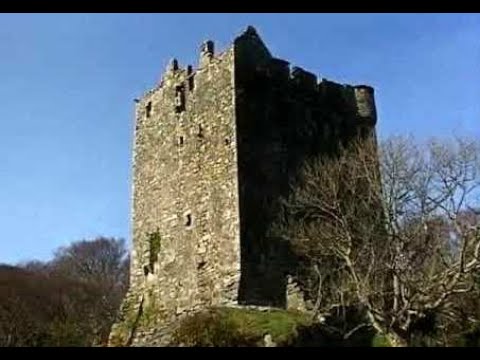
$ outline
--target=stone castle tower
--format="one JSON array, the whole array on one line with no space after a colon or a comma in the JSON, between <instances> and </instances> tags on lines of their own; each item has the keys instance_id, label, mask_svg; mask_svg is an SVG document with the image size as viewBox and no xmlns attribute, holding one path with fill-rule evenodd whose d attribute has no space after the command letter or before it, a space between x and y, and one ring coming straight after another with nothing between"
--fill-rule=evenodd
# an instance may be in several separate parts
<instances>
[{"instance_id":1,"label":"stone castle tower","mask_svg":"<svg viewBox=\"0 0 480 360\"><path fill-rule=\"evenodd\" d=\"M322 79L319 83L315 75L272 56L254 28L248 27L225 52L216 55L211 40L201 46L198 69L182 68L173 59L160 83L137 102L134 155L133 214L133 243L130 288L121 310L121 319L113 326L111 340L118 344L133 344L150 341L156 329L190 311L209 306L230 306L246 304L280 307L290 306L287 278L291 274L292 261L287 244L269 237L269 230L279 211L279 198L288 194L291 182L305 158L324 154L358 133L374 133L376 118L373 89L368 86L351 86L338 84Z\"/></svg>"}]
</instances>

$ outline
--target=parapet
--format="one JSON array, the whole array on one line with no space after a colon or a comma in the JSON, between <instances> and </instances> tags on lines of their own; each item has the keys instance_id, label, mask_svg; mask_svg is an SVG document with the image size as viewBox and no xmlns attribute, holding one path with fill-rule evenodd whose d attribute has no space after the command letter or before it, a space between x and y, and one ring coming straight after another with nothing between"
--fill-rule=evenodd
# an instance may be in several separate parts
<instances>
[{"instance_id":1,"label":"parapet","mask_svg":"<svg viewBox=\"0 0 480 360\"><path fill-rule=\"evenodd\" d=\"M289 62L286 61L281 59L276 58L272 58L269 65L270 74L272 78L277 80L283 83L289 81L290 77L290 69Z\"/></svg>"},{"instance_id":2,"label":"parapet","mask_svg":"<svg viewBox=\"0 0 480 360\"><path fill-rule=\"evenodd\" d=\"M200 57L199 66L202 67L210 62L211 60L214 56L214 42L210 40L206 40L208 41L203 42L201 46L200 47Z\"/></svg>"},{"instance_id":3,"label":"parapet","mask_svg":"<svg viewBox=\"0 0 480 360\"><path fill-rule=\"evenodd\" d=\"M325 106L329 110L344 114L346 113L355 114L356 119L365 122L376 123L376 111L373 88L366 85L352 86L338 83L322 78L319 83L316 75L298 66L291 67L289 62L272 56L253 26L249 26L233 41L234 63L238 76L236 80L246 81L262 79L274 83L278 90L292 91L299 99L307 95L310 101L317 102L318 107ZM179 82L185 82L189 91L193 91L195 87L195 77L205 68L215 60L222 60L223 53L215 55L215 45L213 41L207 40L201 44L199 54L199 66L196 71L190 64L184 69L179 67L179 62L174 58L170 60L167 70L158 86L149 92L150 93L160 88L165 84L177 86Z\"/></svg>"},{"instance_id":4,"label":"parapet","mask_svg":"<svg viewBox=\"0 0 480 360\"><path fill-rule=\"evenodd\" d=\"M318 85L318 90L321 96L325 97L326 99L335 98L342 94L342 93L345 89L345 86L341 84L322 78Z\"/></svg>"},{"instance_id":5,"label":"parapet","mask_svg":"<svg viewBox=\"0 0 480 360\"><path fill-rule=\"evenodd\" d=\"M364 118L370 119L376 123L376 109L374 97L374 90L372 87L364 85L359 85L354 87L354 91L357 108L357 113L359 117Z\"/></svg>"},{"instance_id":6,"label":"parapet","mask_svg":"<svg viewBox=\"0 0 480 360\"><path fill-rule=\"evenodd\" d=\"M167 71L170 72L177 71L179 69L178 60L176 58L172 58L169 63L167 67Z\"/></svg>"},{"instance_id":7,"label":"parapet","mask_svg":"<svg viewBox=\"0 0 480 360\"><path fill-rule=\"evenodd\" d=\"M303 89L311 91L316 91L317 87L317 77L316 75L305 70L299 67L293 67L291 74L292 83L296 86Z\"/></svg>"}]
</instances>

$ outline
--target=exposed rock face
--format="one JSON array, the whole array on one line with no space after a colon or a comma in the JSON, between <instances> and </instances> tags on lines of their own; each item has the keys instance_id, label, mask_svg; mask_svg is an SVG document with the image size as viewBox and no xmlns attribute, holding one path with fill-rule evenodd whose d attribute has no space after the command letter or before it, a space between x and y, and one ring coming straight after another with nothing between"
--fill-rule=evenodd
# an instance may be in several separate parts
<instances>
[{"instance_id":1,"label":"exposed rock face","mask_svg":"<svg viewBox=\"0 0 480 360\"><path fill-rule=\"evenodd\" d=\"M295 275L295 259L290 253L288 244L270 235L270 229L279 212L279 198L288 194L289 184L306 158L330 151L341 141L346 141L360 131L374 133L376 115L373 88L366 86L346 86L323 80L318 83L315 75L295 67L291 71L288 62L273 57L253 28L249 28L235 40L231 48L215 56L213 42L207 41L201 47L198 69L181 68L176 60L172 60L159 85L137 102L134 153L133 213L133 244L130 288L121 310L121 317L112 329L111 340L112 345L148 344L150 336L185 314L209 306L250 305L305 308L300 291L292 279L287 285L287 275Z\"/></svg>"}]
</instances>

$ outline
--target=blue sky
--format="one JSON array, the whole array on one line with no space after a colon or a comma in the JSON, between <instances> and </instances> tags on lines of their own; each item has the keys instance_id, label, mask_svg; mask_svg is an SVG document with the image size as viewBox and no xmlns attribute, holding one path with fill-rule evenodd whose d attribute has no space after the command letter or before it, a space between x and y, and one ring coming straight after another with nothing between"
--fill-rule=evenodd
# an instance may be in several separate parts
<instances>
[{"instance_id":1,"label":"blue sky","mask_svg":"<svg viewBox=\"0 0 480 360\"><path fill-rule=\"evenodd\" d=\"M254 25L274 55L331 80L347 83L369 84L375 87L379 119L378 130L381 138L392 134L414 134L420 137L470 133L480 136L480 16L475 14L5 14L0 14L0 156L0 262L16 262L31 259L49 259L54 249L72 241L99 235L123 237L130 241L131 158L134 99L157 83L170 57L177 57L181 64L196 64L199 45L205 39L214 39L217 49L222 49L249 24Z\"/></svg>"}]
</instances>

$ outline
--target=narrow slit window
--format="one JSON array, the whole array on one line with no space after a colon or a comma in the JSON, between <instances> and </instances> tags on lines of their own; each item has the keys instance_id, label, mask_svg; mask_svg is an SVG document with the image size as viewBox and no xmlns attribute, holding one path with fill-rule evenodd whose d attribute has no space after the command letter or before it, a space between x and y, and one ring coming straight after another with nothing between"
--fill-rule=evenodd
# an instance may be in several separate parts
<instances>
[{"instance_id":1,"label":"narrow slit window","mask_svg":"<svg viewBox=\"0 0 480 360\"><path fill-rule=\"evenodd\" d=\"M182 85L178 85L180 86L176 86L175 95L175 109L176 113L179 113L184 111L185 109L185 97L184 86Z\"/></svg>"},{"instance_id":2,"label":"narrow slit window","mask_svg":"<svg viewBox=\"0 0 480 360\"><path fill-rule=\"evenodd\" d=\"M149 266L145 265L143 268L144 274L144 276L147 276L150 272L150 270Z\"/></svg>"},{"instance_id":3,"label":"narrow slit window","mask_svg":"<svg viewBox=\"0 0 480 360\"><path fill-rule=\"evenodd\" d=\"M194 81L194 76L192 73L188 79L188 81L189 91L193 91L195 86Z\"/></svg>"},{"instance_id":4,"label":"narrow slit window","mask_svg":"<svg viewBox=\"0 0 480 360\"><path fill-rule=\"evenodd\" d=\"M178 139L178 145L180 146L184 145L184 137L182 136L181 135Z\"/></svg>"},{"instance_id":5,"label":"narrow slit window","mask_svg":"<svg viewBox=\"0 0 480 360\"><path fill-rule=\"evenodd\" d=\"M150 102L148 102L145 108L146 113L146 117L149 118L151 116L152 108L152 103Z\"/></svg>"},{"instance_id":6,"label":"narrow slit window","mask_svg":"<svg viewBox=\"0 0 480 360\"><path fill-rule=\"evenodd\" d=\"M194 89L194 80L193 67L190 65L188 65L187 70L188 87L189 91L193 91Z\"/></svg>"},{"instance_id":7,"label":"narrow slit window","mask_svg":"<svg viewBox=\"0 0 480 360\"><path fill-rule=\"evenodd\" d=\"M192 227L193 223L192 215L189 213L185 215L185 225L187 228Z\"/></svg>"}]
</instances>

